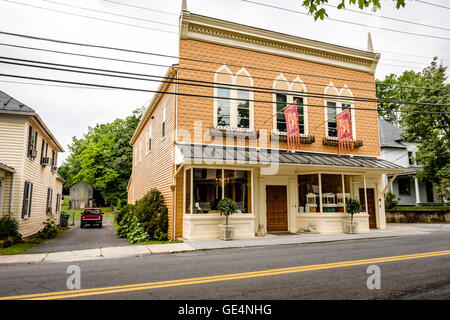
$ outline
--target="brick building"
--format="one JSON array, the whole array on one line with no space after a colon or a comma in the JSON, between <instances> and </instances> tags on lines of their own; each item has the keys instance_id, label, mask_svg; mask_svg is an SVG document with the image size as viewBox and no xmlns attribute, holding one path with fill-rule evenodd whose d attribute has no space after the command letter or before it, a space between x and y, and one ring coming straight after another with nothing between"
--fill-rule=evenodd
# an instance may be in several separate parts
<instances>
[{"instance_id":1,"label":"brick building","mask_svg":"<svg viewBox=\"0 0 450 320\"><path fill-rule=\"evenodd\" d=\"M238 212L230 217L230 223L236 226L236 236L241 239L270 232L307 230L324 233L343 232L342 222L350 218L345 212L344 200L350 197L360 199L364 210L355 216L361 233L373 228L386 228L382 174L395 174L404 171L401 167L380 159L378 124L375 97L374 73L380 55L374 52L358 50L288 35L194 14L184 6L180 17L179 62L167 71L165 80L149 105L131 141L133 149L133 168L128 187L128 202L133 203L155 187L162 192L169 210L169 234L171 238L204 239L219 238L219 225L226 219L217 212L217 202L224 197L231 198L238 203ZM350 156L338 156L336 121L333 116L346 108L350 108L355 148ZM302 145L294 152L286 152L286 127L283 113L276 113L293 101L297 101Z\"/></svg>"}]
</instances>

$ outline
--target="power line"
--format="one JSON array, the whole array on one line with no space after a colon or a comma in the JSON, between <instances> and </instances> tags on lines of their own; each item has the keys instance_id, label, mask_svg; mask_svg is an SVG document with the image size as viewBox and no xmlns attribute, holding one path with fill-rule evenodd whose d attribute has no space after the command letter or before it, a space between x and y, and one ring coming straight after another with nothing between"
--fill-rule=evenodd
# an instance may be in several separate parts
<instances>
[{"instance_id":1,"label":"power line","mask_svg":"<svg viewBox=\"0 0 450 320\"><path fill-rule=\"evenodd\" d=\"M179 16L179 14L174 13L150 8L139 6L128 4L123 3L115 1L105 0L102 1L106 2L113 3L113 4L130 7L136 8L148 11L156 12L170 15Z\"/></svg>"},{"instance_id":2,"label":"power line","mask_svg":"<svg viewBox=\"0 0 450 320\"><path fill-rule=\"evenodd\" d=\"M184 96L202 98L217 99L232 100L236 100L240 101L243 99L235 98L219 97L215 96L203 95L184 93L165 91L145 89L125 87L106 85L87 83L61 80L44 78L33 77L16 75L10 74L0 74L0 76L18 78L31 80L44 81L59 83L73 84L75 85L90 86L104 88L116 89L132 91L143 92L147 92L160 94L164 94ZM411 113L432 114L450 114L450 112L432 111L401 110L397 112ZM275 104L277 102L260 100L246 99L246 101L249 101L261 103ZM375 111L380 111L380 109L362 108L358 108L358 110ZM322 105L316 105L308 104L307 106L323 108L325 107ZM354 109L352 106L350 109Z\"/></svg>"},{"instance_id":3,"label":"power line","mask_svg":"<svg viewBox=\"0 0 450 320\"><path fill-rule=\"evenodd\" d=\"M53 4L70 7L98 13L104 14L126 18L141 21L147 22L164 25L178 27L178 25L152 20L134 17L126 15L119 14L107 12L105 11L88 8L79 6L76 6L68 4L58 2L49 0L41 0L41 1Z\"/></svg>"},{"instance_id":4,"label":"power line","mask_svg":"<svg viewBox=\"0 0 450 320\"><path fill-rule=\"evenodd\" d=\"M375 26L368 25L345 20L342 20L334 18L325 17L325 19L332 21L354 25L377 29L393 32L411 35L444 40L450 40L450 38L435 36L424 34L415 33L411 32L398 30L394 29ZM242 1L253 4L272 8L276 9L295 13L304 15L309 16L309 14L305 13L299 11L267 4L248 0L242 0Z\"/></svg>"},{"instance_id":5,"label":"power line","mask_svg":"<svg viewBox=\"0 0 450 320\"><path fill-rule=\"evenodd\" d=\"M7 83L21 84L28 85L46 86L51 87L70 88L85 89L89 89L108 90L113 90L115 89L101 88L92 87L80 86L60 85L53 84L39 83L28 82L20 81L16 81L0 80L0 82Z\"/></svg>"},{"instance_id":6,"label":"power line","mask_svg":"<svg viewBox=\"0 0 450 320\"><path fill-rule=\"evenodd\" d=\"M0 34L25 38L29 39L73 45L119 51L162 57L199 62L218 65L227 65L242 68L242 67L250 69L297 75L322 78L334 80L350 81L352 82L373 84L373 82L342 78L335 78L327 76L290 72L292 71L277 70L241 65L228 64L223 62L212 61L171 55L126 49L99 45L95 45L47 38L0 31ZM192 68L179 67L177 68L193 71L216 73L216 72L208 70L204 70ZM53 52L91 57L106 59L112 60L109 58L76 54L51 50L49 52ZM49 51L48 49L41 49L37 48L12 45L3 43L2 45L25 48L35 50ZM397 85L397 87L438 90L436 88L424 87L418 87ZM161 65L139 62L134 62L134 63L168 67L167 65ZM252 77L262 79L273 80L272 78L256 77ZM382 85L386 86L391 84L377 83L375 85ZM133 62L128 60L121 60L124 62ZM117 61L122 61L119 59L113 59ZM445 89L438 89L446 91Z\"/></svg>"},{"instance_id":7,"label":"power line","mask_svg":"<svg viewBox=\"0 0 450 320\"><path fill-rule=\"evenodd\" d=\"M417 0L415 1L421 3L426 4L432 6L438 7L446 9L450 9L450 7L445 6L441 5L428 2L419 0Z\"/></svg>"},{"instance_id":8,"label":"power line","mask_svg":"<svg viewBox=\"0 0 450 320\"><path fill-rule=\"evenodd\" d=\"M174 82L183 85L212 88L219 88L224 86L213 82L193 80L194 79L184 79L164 77L140 74L118 71L83 67L48 63L46 64L64 66L72 68L76 68L121 74L125 74L128 76L121 76L117 75L94 72L83 71L33 65L11 62L0 61L0 63L17 65L29 67L35 67L59 71L73 72L86 74L122 78L136 80L149 81L161 83L170 83ZM364 102L372 102L404 104L409 105L426 105L450 107L450 105L430 103L389 100L384 100L367 98L353 97L343 97L334 95L318 94L293 91L288 91L290 92L303 97L325 98L333 99L357 101ZM228 85L229 87L242 88L260 93L268 93L272 94L276 92L275 90L263 91L254 90L255 87L236 85ZM132 77L130 76L133 75L156 78L162 78L165 80L147 79ZM0 57L1 59L22 60L24 59L21 59ZM248 100L253 101L269 103L276 103L274 102L255 100ZM365 108L358 108L352 107L352 109L359 110L365 110ZM268 90L267 88L256 87L256 89ZM207 85L203 83L210 83L215 85ZM231 100L241 100L243 99L237 99L231 98ZM200 84L191 82L202 82ZM228 98L216 97L222 99L226 99ZM36 62L43 64L46 62ZM188 82L179 82L183 80Z\"/></svg>"},{"instance_id":9,"label":"power line","mask_svg":"<svg viewBox=\"0 0 450 320\"><path fill-rule=\"evenodd\" d=\"M450 29L448 28L440 27L427 24L424 24L416 22L401 19L390 17L368 13L363 11L346 8L342 8L347 11L365 15L395 21L415 25L437 29L443 30L450 31ZM337 9L338 7L330 4L324 3L324 6L332 7Z\"/></svg>"},{"instance_id":10,"label":"power line","mask_svg":"<svg viewBox=\"0 0 450 320\"><path fill-rule=\"evenodd\" d=\"M22 3L10 0L0 0L2 1L19 5L45 10L74 16L77 16L89 19L105 22L117 24L145 29L155 31L163 32L171 34L175 34L178 35L178 32L176 32L165 30L149 27L142 26L138 25L115 21L110 20L96 17L86 16L88 15L79 14L63 11L60 10L47 8L34 5Z\"/></svg>"}]
</instances>

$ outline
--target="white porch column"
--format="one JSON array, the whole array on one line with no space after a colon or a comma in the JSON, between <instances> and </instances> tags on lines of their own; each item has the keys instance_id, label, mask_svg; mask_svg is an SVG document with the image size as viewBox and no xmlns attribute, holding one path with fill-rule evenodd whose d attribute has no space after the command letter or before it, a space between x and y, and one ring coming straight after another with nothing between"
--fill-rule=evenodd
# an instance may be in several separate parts
<instances>
[{"instance_id":1,"label":"white porch column","mask_svg":"<svg viewBox=\"0 0 450 320\"><path fill-rule=\"evenodd\" d=\"M298 210L297 205L298 194L297 179L293 178L289 178L288 181L289 185L288 186L288 208L289 220L288 218L289 223L288 230L294 234L297 230L297 223L296 218Z\"/></svg>"},{"instance_id":2,"label":"white porch column","mask_svg":"<svg viewBox=\"0 0 450 320\"><path fill-rule=\"evenodd\" d=\"M416 204L417 204L421 203L420 198L420 192L418 180L415 176L414 180L415 184L415 190L416 200Z\"/></svg>"}]
</instances>

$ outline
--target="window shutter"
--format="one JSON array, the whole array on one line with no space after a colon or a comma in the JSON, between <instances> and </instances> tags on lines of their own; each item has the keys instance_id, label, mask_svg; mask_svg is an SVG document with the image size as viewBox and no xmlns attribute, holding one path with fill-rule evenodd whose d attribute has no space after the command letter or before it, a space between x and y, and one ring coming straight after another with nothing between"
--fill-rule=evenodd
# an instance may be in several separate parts
<instances>
[{"instance_id":1,"label":"window shutter","mask_svg":"<svg viewBox=\"0 0 450 320\"><path fill-rule=\"evenodd\" d=\"M28 205L27 197L29 186L29 182L25 181L24 188L23 202L22 211L22 218L26 218L24 217L27 215L27 211Z\"/></svg>"},{"instance_id":2,"label":"window shutter","mask_svg":"<svg viewBox=\"0 0 450 320\"><path fill-rule=\"evenodd\" d=\"M34 184L30 183L30 189L29 198L28 213L28 217L30 217L31 213L32 198L33 190L33 185Z\"/></svg>"},{"instance_id":3,"label":"window shutter","mask_svg":"<svg viewBox=\"0 0 450 320\"><path fill-rule=\"evenodd\" d=\"M31 148L32 150L32 143L33 135L34 137L33 131L31 126L29 126L29 131L28 142L27 155L31 154L30 153Z\"/></svg>"}]
</instances>

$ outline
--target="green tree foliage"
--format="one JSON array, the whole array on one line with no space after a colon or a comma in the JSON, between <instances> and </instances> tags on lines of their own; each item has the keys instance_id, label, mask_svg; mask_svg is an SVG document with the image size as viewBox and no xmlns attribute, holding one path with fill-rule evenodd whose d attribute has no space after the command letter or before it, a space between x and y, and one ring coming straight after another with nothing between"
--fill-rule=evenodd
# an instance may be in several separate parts
<instances>
[{"instance_id":1,"label":"green tree foliage","mask_svg":"<svg viewBox=\"0 0 450 320\"><path fill-rule=\"evenodd\" d=\"M324 6L328 5L328 0L303 0L302 5L308 9L309 13L314 15L315 20L319 19L323 20L325 17L329 17ZM377 10L381 8L380 0L341 0L337 7L339 9L345 9L345 5L356 5L362 10L366 8L371 8L371 10L375 12ZM401 7L405 7L406 0L392 0L395 4L397 9L400 9Z\"/></svg>"},{"instance_id":2,"label":"green tree foliage","mask_svg":"<svg viewBox=\"0 0 450 320\"><path fill-rule=\"evenodd\" d=\"M99 190L103 198L112 205L117 203L118 200L126 199L126 189L129 178L131 174L132 162L132 149L129 144L131 139L143 113L144 108L134 110L132 114L124 119L117 119L110 123L102 124L98 124L94 127L89 127L87 132L80 140L73 136L71 145L69 145L70 155L59 169L59 173L66 181L65 185L66 191L72 185L82 181L89 183L95 189Z\"/></svg>"},{"instance_id":3,"label":"green tree foliage","mask_svg":"<svg viewBox=\"0 0 450 320\"><path fill-rule=\"evenodd\" d=\"M422 166L423 170L417 175L420 180L434 182L441 197L449 198L450 182L450 118L448 114L438 113L425 113L429 112L450 112L450 106L414 105L410 105L391 103L381 103L380 108L388 110L379 114L386 120L403 127L402 137L404 141L419 143L415 161ZM405 71L402 75L398 76L391 74L382 81L378 81L377 90L377 98L417 102L424 102L445 105L450 105L450 85L447 81L446 67L438 63L438 59L434 58L430 65L421 72ZM399 112L397 111L417 111L415 112Z\"/></svg>"},{"instance_id":4,"label":"green tree foliage","mask_svg":"<svg viewBox=\"0 0 450 320\"><path fill-rule=\"evenodd\" d=\"M387 209L391 209L398 205L400 198L396 198L398 197L392 192L390 191L385 194L385 208Z\"/></svg>"}]
</instances>

